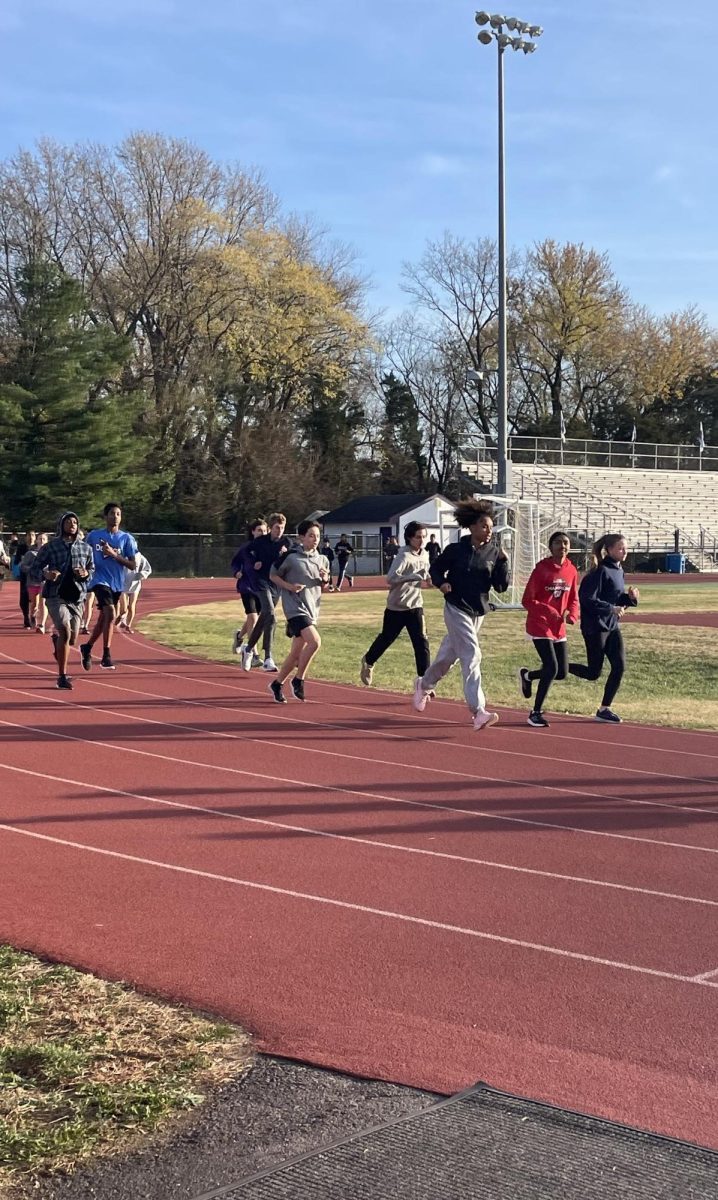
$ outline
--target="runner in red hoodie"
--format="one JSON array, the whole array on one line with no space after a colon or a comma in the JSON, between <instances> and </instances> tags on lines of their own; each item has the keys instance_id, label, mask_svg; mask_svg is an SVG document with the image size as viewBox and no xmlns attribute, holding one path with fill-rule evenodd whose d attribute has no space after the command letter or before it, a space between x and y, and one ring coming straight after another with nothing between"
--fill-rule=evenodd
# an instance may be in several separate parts
<instances>
[{"instance_id":1,"label":"runner in red hoodie","mask_svg":"<svg viewBox=\"0 0 718 1200\"><path fill-rule=\"evenodd\" d=\"M534 727L545 728L550 725L541 712L553 680L566 678L568 671L568 655L566 635L566 621L573 625L578 617L578 573L568 557L571 542L565 533L555 532L549 540L550 556L537 563L528 581L522 599L522 606L527 609L526 631L533 641L542 663L541 669L530 671L524 667L519 669L519 679L522 695L527 699L531 697L533 680L539 680L534 707L528 718L528 724Z\"/></svg>"}]
</instances>

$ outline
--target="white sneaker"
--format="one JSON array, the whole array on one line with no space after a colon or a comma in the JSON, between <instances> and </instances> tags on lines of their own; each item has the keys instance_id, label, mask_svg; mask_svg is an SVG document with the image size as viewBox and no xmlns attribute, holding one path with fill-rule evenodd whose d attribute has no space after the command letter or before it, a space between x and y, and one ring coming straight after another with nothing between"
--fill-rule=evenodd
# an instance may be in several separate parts
<instances>
[{"instance_id":1,"label":"white sneaker","mask_svg":"<svg viewBox=\"0 0 718 1200\"><path fill-rule=\"evenodd\" d=\"M425 709L429 699L428 693L424 691L421 677L417 677L415 681L412 703L416 711L423 712Z\"/></svg>"},{"instance_id":2,"label":"white sneaker","mask_svg":"<svg viewBox=\"0 0 718 1200\"><path fill-rule=\"evenodd\" d=\"M499 714L483 710L476 713L473 720L473 730L480 731L496 724L499 722Z\"/></svg>"},{"instance_id":3,"label":"white sneaker","mask_svg":"<svg viewBox=\"0 0 718 1200\"><path fill-rule=\"evenodd\" d=\"M252 664L253 651L245 647L241 650L240 655L241 660L240 663L241 669L246 672L250 672Z\"/></svg>"},{"instance_id":4,"label":"white sneaker","mask_svg":"<svg viewBox=\"0 0 718 1200\"><path fill-rule=\"evenodd\" d=\"M368 664L365 658L362 658L360 666L360 681L365 686L371 686L373 675L373 665Z\"/></svg>"},{"instance_id":5,"label":"white sneaker","mask_svg":"<svg viewBox=\"0 0 718 1200\"><path fill-rule=\"evenodd\" d=\"M242 643L242 638L239 630L236 630L233 637L232 646L232 652L237 655L241 653Z\"/></svg>"},{"instance_id":6,"label":"white sneaker","mask_svg":"<svg viewBox=\"0 0 718 1200\"><path fill-rule=\"evenodd\" d=\"M278 668L271 657L272 656L267 656L262 665L262 669L266 672L270 673L274 673L278 672Z\"/></svg>"}]
</instances>

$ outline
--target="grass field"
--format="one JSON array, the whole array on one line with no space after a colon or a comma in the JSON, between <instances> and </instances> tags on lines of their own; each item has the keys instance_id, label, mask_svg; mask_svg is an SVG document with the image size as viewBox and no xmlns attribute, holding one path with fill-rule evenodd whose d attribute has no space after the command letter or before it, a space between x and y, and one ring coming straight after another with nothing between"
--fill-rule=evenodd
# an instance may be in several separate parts
<instances>
[{"instance_id":1,"label":"grass field","mask_svg":"<svg viewBox=\"0 0 718 1200\"><path fill-rule=\"evenodd\" d=\"M43 963L32 956L0 944L0 1198L43 1195L43 1177L70 1169L89 1158L128 1148L150 1132L160 1131L169 1120L201 1104L210 1089L247 1069L252 1055L248 1038L241 1030L138 995L129 989L62 966Z\"/></svg>"},{"instance_id":2,"label":"grass field","mask_svg":"<svg viewBox=\"0 0 718 1200\"><path fill-rule=\"evenodd\" d=\"M627 675L615 706L624 718L637 721L702 729L718 729L718 631L709 628L631 623L629 615L623 625L628 657ZM358 683L359 661L380 628L386 593L356 591L323 597L321 624L323 647L311 671L312 677L344 683ZM208 659L236 663L239 678L238 660L231 653L231 635L241 619L239 604L231 600L149 615L139 624L142 632L162 643ZM511 611L489 614L482 629L483 669L487 698L491 704L527 707L517 690L516 673L520 665L538 665L533 645L524 638L524 613ZM642 612L718 611L718 587L711 585L648 585L641 588ZM409 640L403 635L377 665L374 678L376 687L410 693L415 671ZM601 699L601 685L571 679L553 686L547 710L585 714L593 712ZM442 599L435 590L426 590L424 600L430 644L435 650L444 632ZM459 671L456 667L440 685L439 695L458 698L462 695ZM585 662L584 648L578 629L569 631L572 658ZM280 659L289 647L280 619L275 644L275 658Z\"/></svg>"}]
</instances>

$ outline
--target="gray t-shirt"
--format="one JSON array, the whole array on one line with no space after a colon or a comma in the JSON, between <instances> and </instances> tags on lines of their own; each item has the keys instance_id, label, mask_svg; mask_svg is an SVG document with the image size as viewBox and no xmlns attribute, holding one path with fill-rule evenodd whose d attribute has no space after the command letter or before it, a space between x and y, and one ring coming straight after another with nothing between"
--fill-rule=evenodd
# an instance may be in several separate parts
<instances>
[{"instance_id":1,"label":"gray t-shirt","mask_svg":"<svg viewBox=\"0 0 718 1200\"><path fill-rule=\"evenodd\" d=\"M300 546L295 546L277 563L271 569L270 578L280 578L290 583L299 583L303 585L303 591L296 593L281 588L281 596L284 614L287 619L299 616L308 617L314 624L318 620L320 605L322 581L319 573L323 571L329 574L329 564L327 558L316 550L306 551Z\"/></svg>"}]
</instances>

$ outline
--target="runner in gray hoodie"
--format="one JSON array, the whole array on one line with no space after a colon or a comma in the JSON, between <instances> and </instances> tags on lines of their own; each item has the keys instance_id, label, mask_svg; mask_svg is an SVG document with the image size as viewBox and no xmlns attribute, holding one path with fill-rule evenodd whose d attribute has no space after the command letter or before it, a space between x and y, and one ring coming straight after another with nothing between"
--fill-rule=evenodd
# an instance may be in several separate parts
<instances>
[{"instance_id":1,"label":"runner in gray hoodie","mask_svg":"<svg viewBox=\"0 0 718 1200\"><path fill-rule=\"evenodd\" d=\"M322 587L331 581L329 562L317 549L321 536L320 528L313 520L305 520L298 527L298 545L294 546L272 566L269 577L271 584L280 588L288 635L293 638L290 652L280 668L276 679L268 687L277 703L287 703L281 687L293 673L291 684L294 699L305 701L304 682L309 665L321 646L321 640L316 625L318 619Z\"/></svg>"},{"instance_id":2,"label":"runner in gray hoodie","mask_svg":"<svg viewBox=\"0 0 718 1200\"><path fill-rule=\"evenodd\" d=\"M407 629L414 651L417 676L422 677L429 667L430 653L426 632L421 590L422 583L429 580L429 558L424 546L427 535L426 528L418 522L412 520L404 528L405 544L396 554L387 573L387 578L389 589L382 630L362 659L360 669L360 680L366 686L371 685L374 665L399 636L403 629Z\"/></svg>"}]
</instances>

